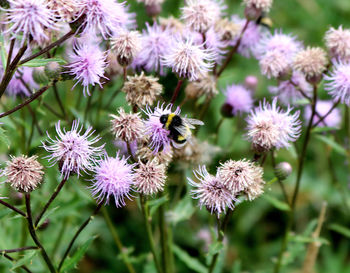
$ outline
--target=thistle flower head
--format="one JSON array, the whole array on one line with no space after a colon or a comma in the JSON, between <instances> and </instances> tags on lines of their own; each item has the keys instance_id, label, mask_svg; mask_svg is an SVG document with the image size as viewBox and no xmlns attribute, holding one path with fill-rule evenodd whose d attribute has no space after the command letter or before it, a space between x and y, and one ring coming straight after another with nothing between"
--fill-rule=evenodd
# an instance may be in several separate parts
<instances>
[{"instance_id":1,"label":"thistle flower head","mask_svg":"<svg viewBox=\"0 0 350 273\"><path fill-rule=\"evenodd\" d=\"M239 36L241 28L240 25L234 22L229 20L226 18L223 19L221 19L216 22L214 28L215 31L218 35L221 41L228 42L232 41L235 38Z\"/></svg>"},{"instance_id":2,"label":"thistle flower head","mask_svg":"<svg viewBox=\"0 0 350 273\"><path fill-rule=\"evenodd\" d=\"M46 0L48 7L49 8L54 12L56 16L63 19L68 22L70 22L74 17L78 11L78 1L76 0Z\"/></svg>"},{"instance_id":3,"label":"thistle flower head","mask_svg":"<svg viewBox=\"0 0 350 273\"><path fill-rule=\"evenodd\" d=\"M273 0L243 0L244 4L249 8L254 8L258 9L262 11L268 12L272 6Z\"/></svg>"},{"instance_id":4,"label":"thistle flower head","mask_svg":"<svg viewBox=\"0 0 350 273\"><path fill-rule=\"evenodd\" d=\"M215 212L218 216L222 213L225 212L227 208L233 210L234 208L233 202L236 201L232 193L222 181L216 175L216 177L208 173L205 166L200 166L198 169L194 171L194 176L198 179L198 183L193 181L192 179L188 178L189 184L195 188L191 192L193 198L198 199L200 207L205 206L211 213Z\"/></svg>"},{"instance_id":5,"label":"thistle flower head","mask_svg":"<svg viewBox=\"0 0 350 273\"><path fill-rule=\"evenodd\" d=\"M202 77L200 77L197 81L191 82L186 86L185 91L187 98L192 99L201 97L203 95L207 96L209 98L215 97L219 92L217 88L217 79L213 76L206 74L206 76Z\"/></svg>"},{"instance_id":6,"label":"thistle flower head","mask_svg":"<svg viewBox=\"0 0 350 273\"><path fill-rule=\"evenodd\" d=\"M46 42L49 37L47 35L47 30L56 30L54 19L54 13L48 7L47 3L43 0L9 0L10 7L7 11L7 19L6 23L11 25L6 32L13 34L13 38L20 34L23 34L22 43L29 41L32 36L34 41L41 45Z\"/></svg>"},{"instance_id":7,"label":"thistle flower head","mask_svg":"<svg viewBox=\"0 0 350 273\"><path fill-rule=\"evenodd\" d=\"M244 160L235 161L231 160L227 161L221 165L218 169L218 176L225 186L236 195L241 192L245 191L250 187L254 186L254 184L264 184L262 177L263 173L263 169L250 161L243 159Z\"/></svg>"},{"instance_id":8,"label":"thistle flower head","mask_svg":"<svg viewBox=\"0 0 350 273\"><path fill-rule=\"evenodd\" d=\"M89 33L97 29L102 35L105 40L115 32L123 28L132 26L134 23L134 15L127 12L127 8L124 3L119 3L114 0L80 0L77 8L81 11L77 17L84 18L82 25L80 27L83 33Z\"/></svg>"},{"instance_id":9,"label":"thistle flower head","mask_svg":"<svg viewBox=\"0 0 350 273\"><path fill-rule=\"evenodd\" d=\"M161 164L167 166L169 165L173 158L174 150L170 145L164 147L162 151L154 152L149 146L149 142L148 138L145 138L145 139L138 149L137 151L137 155L140 160L145 161L150 161L155 160Z\"/></svg>"},{"instance_id":10,"label":"thistle flower head","mask_svg":"<svg viewBox=\"0 0 350 273\"><path fill-rule=\"evenodd\" d=\"M271 86L269 87L269 91L273 94L275 94L282 103L286 105L291 104L293 104L299 100L303 98L304 98L300 91L300 90L305 94L309 96L311 95L312 91L312 86L306 81L305 77L301 72L297 71L293 71L291 78L291 82L290 80L283 81L279 81L278 86Z\"/></svg>"},{"instance_id":11,"label":"thistle flower head","mask_svg":"<svg viewBox=\"0 0 350 273\"><path fill-rule=\"evenodd\" d=\"M197 80L200 76L204 76L206 72L209 72L213 66L212 60L215 60L216 56L214 52L210 50L204 49L202 45L198 45L194 44L193 39L189 39L186 41L178 40L172 44L169 49L169 53L165 54L162 59L162 63L167 66L171 68L173 72L177 74L180 77L187 78L191 81Z\"/></svg>"},{"instance_id":12,"label":"thistle flower head","mask_svg":"<svg viewBox=\"0 0 350 273\"><path fill-rule=\"evenodd\" d=\"M116 207L120 207L125 206L125 198L131 200L131 192L133 183L134 176L133 169L136 164L128 164L127 159L123 156L118 155L117 153L116 157L108 157L108 156L99 162L94 171L95 173L93 183L90 188L95 199L100 203L102 202L109 203L111 197L113 197L115 202Z\"/></svg>"},{"instance_id":13,"label":"thistle flower head","mask_svg":"<svg viewBox=\"0 0 350 273\"><path fill-rule=\"evenodd\" d=\"M328 49L331 56L336 59L344 61L350 61L350 29L344 29L340 26L336 29L332 27L326 32L325 39L326 45Z\"/></svg>"},{"instance_id":14,"label":"thistle flower head","mask_svg":"<svg viewBox=\"0 0 350 273\"><path fill-rule=\"evenodd\" d=\"M67 65L68 71L69 74L74 76L77 81L73 88L79 83L83 84L83 89L84 95L90 95L89 88L90 83L94 86L96 84L102 86L99 79L104 78L104 71L107 65L106 60L106 53L101 51L97 45L89 44L75 44L74 49L74 53L70 53L70 64Z\"/></svg>"},{"instance_id":15,"label":"thistle flower head","mask_svg":"<svg viewBox=\"0 0 350 273\"><path fill-rule=\"evenodd\" d=\"M118 115L109 115L113 118L111 121L112 129L113 134L114 133L116 138L126 142L130 143L136 140L136 141L142 138L143 134L143 128L144 130L143 122L140 117L140 113L130 114L125 112L123 108L119 108Z\"/></svg>"},{"instance_id":16,"label":"thistle flower head","mask_svg":"<svg viewBox=\"0 0 350 273\"><path fill-rule=\"evenodd\" d=\"M259 107L251 110L250 114L246 120L248 124L247 129L247 139L251 142L254 149L258 152L264 152L269 150L274 147L278 149L281 148L286 148L290 146L290 142L296 141L300 135L301 129L301 123L299 120L299 110L293 114L291 112L293 108L288 107L286 111L282 110L277 104L277 98L275 98L271 104L265 101L262 104L260 101Z\"/></svg>"},{"instance_id":17,"label":"thistle flower head","mask_svg":"<svg viewBox=\"0 0 350 273\"><path fill-rule=\"evenodd\" d=\"M140 160L137 167L135 170L135 174L134 178L136 190L142 194L147 195L152 195L157 193L163 191L166 178L166 168L164 164L159 164L158 160L154 159L143 164Z\"/></svg>"},{"instance_id":18,"label":"thistle flower head","mask_svg":"<svg viewBox=\"0 0 350 273\"><path fill-rule=\"evenodd\" d=\"M250 110L253 106L253 101L251 91L247 90L244 86L240 85L236 85L234 84L227 87L225 93L226 99L225 103L231 106L232 108L232 115L236 115L239 113L243 114L241 113L249 112Z\"/></svg>"},{"instance_id":19,"label":"thistle flower head","mask_svg":"<svg viewBox=\"0 0 350 273\"><path fill-rule=\"evenodd\" d=\"M170 33L168 29L164 29L159 26L155 23L151 26L146 22L146 30L143 31L141 41L142 47L138 55L133 62L133 66L142 68L148 72L158 72L162 75L164 75L164 67L160 59L169 51L169 49L171 42L171 37Z\"/></svg>"},{"instance_id":20,"label":"thistle flower head","mask_svg":"<svg viewBox=\"0 0 350 273\"><path fill-rule=\"evenodd\" d=\"M60 120L56 125L57 136L53 139L48 135L49 140L48 140L47 144L43 142L44 149L52 155L47 156L49 162L53 165L59 162L61 174L66 178L75 173L80 176L82 171L85 172L93 170L94 165L104 153L104 145L98 146L92 146L100 140L100 136L93 136L94 132L91 126L82 135L83 126L79 126L79 121L74 120L70 131L66 131L66 128L61 129Z\"/></svg>"},{"instance_id":21,"label":"thistle flower head","mask_svg":"<svg viewBox=\"0 0 350 273\"><path fill-rule=\"evenodd\" d=\"M182 18L190 29L194 31L197 31L201 33L205 33L210 27L214 25L216 21L220 18L222 11L223 7L221 3L215 0L187 0L185 5L182 9Z\"/></svg>"},{"instance_id":22,"label":"thistle flower head","mask_svg":"<svg viewBox=\"0 0 350 273\"><path fill-rule=\"evenodd\" d=\"M157 82L159 79L152 76L146 76L143 71L140 75L128 76L126 81L123 86L122 91L126 93L126 99L129 104L133 105L137 105L138 107L142 107L147 105L151 106L162 92L163 90L163 86Z\"/></svg>"},{"instance_id":23,"label":"thistle flower head","mask_svg":"<svg viewBox=\"0 0 350 273\"><path fill-rule=\"evenodd\" d=\"M293 64L293 68L302 72L307 78L320 77L325 70L328 63L328 59L327 58L326 53L322 48L314 47L309 47L306 49L301 51L295 56Z\"/></svg>"},{"instance_id":24,"label":"thistle flower head","mask_svg":"<svg viewBox=\"0 0 350 273\"><path fill-rule=\"evenodd\" d=\"M259 62L262 74L269 78L269 79L273 77L276 78L286 73L289 67L289 64L283 53L277 50L273 50L268 52L261 58Z\"/></svg>"},{"instance_id":25,"label":"thistle flower head","mask_svg":"<svg viewBox=\"0 0 350 273\"><path fill-rule=\"evenodd\" d=\"M145 123L145 133L149 140L149 147L156 153L171 145L171 141L169 135L170 132L164 128L163 124L160 121L160 116L165 115L172 113L171 109L172 105L170 104L164 107L164 104L160 105L158 104L153 111L150 107L146 107L145 112L148 117ZM176 108L175 113L176 115L180 114L180 108Z\"/></svg>"},{"instance_id":26,"label":"thistle flower head","mask_svg":"<svg viewBox=\"0 0 350 273\"><path fill-rule=\"evenodd\" d=\"M339 101L344 104L350 105L350 63L335 62L332 70L329 74L324 76L325 84L325 88L332 97L334 101Z\"/></svg>"},{"instance_id":27,"label":"thistle flower head","mask_svg":"<svg viewBox=\"0 0 350 273\"><path fill-rule=\"evenodd\" d=\"M174 16L170 16L166 18L162 17L159 18L159 23L162 29L166 29L167 30L172 34L176 35L181 34L181 36L183 32L185 27L183 23L177 18L174 17Z\"/></svg>"},{"instance_id":28,"label":"thistle flower head","mask_svg":"<svg viewBox=\"0 0 350 273\"><path fill-rule=\"evenodd\" d=\"M113 38L112 38L111 42L112 46L112 50L114 50L117 57L118 62L123 66L127 66L132 63L133 60L137 55L141 49L141 35L136 31L130 31L122 30L118 32L118 36Z\"/></svg>"},{"instance_id":29,"label":"thistle flower head","mask_svg":"<svg viewBox=\"0 0 350 273\"><path fill-rule=\"evenodd\" d=\"M4 171L4 175L7 176L7 181L12 187L18 191L23 192L30 192L37 188L37 187L41 182L44 174L43 170L43 166L37 161L37 156L28 157L26 156L19 156L17 157L11 157L11 160L7 162L7 165Z\"/></svg>"},{"instance_id":30,"label":"thistle flower head","mask_svg":"<svg viewBox=\"0 0 350 273\"><path fill-rule=\"evenodd\" d=\"M331 101L326 101L318 100L316 106L316 112L322 117L328 114L326 118L322 120L319 124L320 119L318 115L315 115L313 119L313 123L318 125L316 126L321 127L330 127L339 128L341 124L342 117L341 116L341 112L338 108L333 109L331 113L329 115L328 113L332 108L334 103ZM304 116L305 120L309 121L312 113L312 109L308 104L305 109Z\"/></svg>"}]
</instances>

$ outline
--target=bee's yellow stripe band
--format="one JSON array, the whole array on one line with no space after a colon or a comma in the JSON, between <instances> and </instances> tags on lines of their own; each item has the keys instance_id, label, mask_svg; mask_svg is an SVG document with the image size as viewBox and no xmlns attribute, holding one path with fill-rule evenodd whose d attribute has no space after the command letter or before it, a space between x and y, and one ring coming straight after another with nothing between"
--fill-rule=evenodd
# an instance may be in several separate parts
<instances>
[{"instance_id":1,"label":"bee's yellow stripe band","mask_svg":"<svg viewBox=\"0 0 350 273\"><path fill-rule=\"evenodd\" d=\"M167 123L166 121L165 128L168 129L169 129L169 127L171 123L173 118L174 118L175 114L174 113L170 113L168 116Z\"/></svg>"}]
</instances>

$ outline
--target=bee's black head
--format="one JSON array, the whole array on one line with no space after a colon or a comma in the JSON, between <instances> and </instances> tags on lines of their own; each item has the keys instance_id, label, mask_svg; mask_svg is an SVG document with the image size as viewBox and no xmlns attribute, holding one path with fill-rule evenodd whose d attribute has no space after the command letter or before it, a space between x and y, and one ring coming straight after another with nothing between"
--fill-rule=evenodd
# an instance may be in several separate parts
<instances>
[{"instance_id":1,"label":"bee's black head","mask_svg":"<svg viewBox=\"0 0 350 273\"><path fill-rule=\"evenodd\" d=\"M166 124L166 123L168 119L168 114L167 114L160 116L160 121L162 124Z\"/></svg>"}]
</instances>

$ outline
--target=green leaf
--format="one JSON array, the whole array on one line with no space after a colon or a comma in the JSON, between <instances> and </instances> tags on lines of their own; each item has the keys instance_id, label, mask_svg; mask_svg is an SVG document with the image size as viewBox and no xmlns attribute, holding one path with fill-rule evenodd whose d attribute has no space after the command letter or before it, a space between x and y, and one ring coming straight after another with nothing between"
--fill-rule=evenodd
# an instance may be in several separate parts
<instances>
[{"instance_id":1,"label":"green leaf","mask_svg":"<svg viewBox=\"0 0 350 273\"><path fill-rule=\"evenodd\" d=\"M283 211L289 211L290 209L289 205L287 203L283 202L272 196L267 194L262 195L263 198L276 208Z\"/></svg>"},{"instance_id":2,"label":"green leaf","mask_svg":"<svg viewBox=\"0 0 350 273\"><path fill-rule=\"evenodd\" d=\"M38 254L38 250L32 250L34 251L29 251L25 252L25 255L20 259L15 262L14 263L12 268L10 269L13 270L22 266L23 265L31 264L31 262L35 255Z\"/></svg>"},{"instance_id":3,"label":"green leaf","mask_svg":"<svg viewBox=\"0 0 350 273\"><path fill-rule=\"evenodd\" d=\"M66 61L62 60L64 59L56 58L53 58L49 59L34 59L27 62L23 64L22 65L22 66L31 67L40 67L44 66L49 63L52 62L56 62L62 65L66 64Z\"/></svg>"},{"instance_id":4,"label":"green leaf","mask_svg":"<svg viewBox=\"0 0 350 273\"><path fill-rule=\"evenodd\" d=\"M311 243L316 242L321 244L325 244L329 245L329 241L324 238L321 237L315 238L307 236L297 235L289 235L290 241L296 242L299 243Z\"/></svg>"},{"instance_id":5,"label":"green leaf","mask_svg":"<svg viewBox=\"0 0 350 273\"><path fill-rule=\"evenodd\" d=\"M167 215L169 218L170 222L171 222L175 225L180 222L184 220L188 220L192 215L195 211L195 209L192 203L192 200L187 194L182 200L178 202L178 203L173 210L168 212Z\"/></svg>"},{"instance_id":6,"label":"green leaf","mask_svg":"<svg viewBox=\"0 0 350 273\"><path fill-rule=\"evenodd\" d=\"M312 128L312 132L317 133L329 132L330 131L338 130L337 128L333 127L315 127L313 130Z\"/></svg>"},{"instance_id":7,"label":"green leaf","mask_svg":"<svg viewBox=\"0 0 350 273\"><path fill-rule=\"evenodd\" d=\"M95 236L94 236L84 243L75 253L71 258L66 259L62 267L61 271L66 272L64 271L68 271L74 268L84 256L84 255L88 249L93 240L97 237Z\"/></svg>"},{"instance_id":8,"label":"green leaf","mask_svg":"<svg viewBox=\"0 0 350 273\"><path fill-rule=\"evenodd\" d=\"M176 245L173 245L172 248L173 251L178 258L189 268L196 272L203 273L208 271L206 267L196 259L193 258L187 253Z\"/></svg>"},{"instance_id":9,"label":"green leaf","mask_svg":"<svg viewBox=\"0 0 350 273\"><path fill-rule=\"evenodd\" d=\"M213 256L216 254L221 252L224 247L223 243L218 241L212 244L210 244L208 255Z\"/></svg>"},{"instance_id":10,"label":"green leaf","mask_svg":"<svg viewBox=\"0 0 350 273\"><path fill-rule=\"evenodd\" d=\"M169 200L167 195L164 196L160 198L148 201L148 205L150 208L150 216L152 216L157 210L160 206L164 204Z\"/></svg>"},{"instance_id":11,"label":"green leaf","mask_svg":"<svg viewBox=\"0 0 350 273\"><path fill-rule=\"evenodd\" d=\"M5 133L6 131L2 128L0 126L0 143L5 143L3 144L7 145L7 148L10 148L10 144L11 144L9 139Z\"/></svg>"},{"instance_id":12,"label":"green leaf","mask_svg":"<svg viewBox=\"0 0 350 273\"><path fill-rule=\"evenodd\" d=\"M330 224L328 228L345 236L346 237L350 238L350 229L339 224Z\"/></svg>"},{"instance_id":13,"label":"green leaf","mask_svg":"<svg viewBox=\"0 0 350 273\"><path fill-rule=\"evenodd\" d=\"M338 153L346 156L347 154L346 149L334 141L334 139L328 136L318 135L316 135L316 138L333 148L335 152L336 151Z\"/></svg>"}]
</instances>

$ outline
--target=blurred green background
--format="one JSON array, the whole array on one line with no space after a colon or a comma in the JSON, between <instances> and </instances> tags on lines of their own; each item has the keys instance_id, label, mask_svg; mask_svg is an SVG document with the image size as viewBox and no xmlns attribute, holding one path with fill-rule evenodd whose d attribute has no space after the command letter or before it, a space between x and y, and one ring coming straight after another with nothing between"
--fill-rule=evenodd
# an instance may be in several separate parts
<instances>
[{"instance_id":1,"label":"blurred green background","mask_svg":"<svg viewBox=\"0 0 350 273\"><path fill-rule=\"evenodd\" d=\"M298 272L302 265L309 237L315 226L322 202L328 202L326 221L321 234L323 238L315 272L326 273L350 273L349 166L342 147L347 140L343 127L333 134L340 147L333 143L321 141L316 135L324 136L322 132L313 134L304 172L297 206L295 234L290 243L282 272ZM270 273L279 252L286 221L286 212L278 200L283 200L279 187L276 183L266 187L266 195L253 202L244 202L237 207L229 224L224 252L220 257L217 272L243 272ZM170 221L173 228L174 241L178 248L175 257L177 272L194 272L191 258L198 259L202 264L206 263L206 246L198 234L202 230L211 233L210 226L215 220L206 210L195 210L198 202L190 199L185 189L181 193L182 201L175 204L171 202L177 188L186 181L185 176L191 176L192 167L175 161L170 167L168 181L170 196ZM350 0L276 0L270 14L275 29L281 29L286 33L294 33L305 45L324 46L323 39L324 34L330 26L350 27ZM87 188L90 182L73 177L51 208L50 223L46 230L38 233L50 253L59 261L67 243L80 225L91 213L95 205ZM104 221L101 212L78 238L74 251L89 246L85 256L77 269L69 272L100 273L127 272L111 234ZM130 254L137 272L148 273L154 272L142 218L137 201L132 201L125 208L116 209L112 203L107 208L124 246ZM28 110L24 109L2 120L11 146L1 144L2 162L6 159L5 154L17 155L21 153L37 154L41 157L46 155L40 145L45 138L36 132L29 147L23 143L31 130L32 120ZM98 101L108 102L113 94L122 84L119 78L115 80L94 96L88 111L86 124L92 124L106 143L110 156L115 153L112 136L109 132L109 114L114 113L117 107L126 105L123 93L118 93L109 107L103 108L98 107ZM243 116L225 121L220 131L219 144L223 151L216 156L208 168L214 171L218 163L230 158L237 159L253 157L249 145L243 138L245 124ZM219 87L222 91L227 84L243 82L246 75L256 75L260 81L255 95L257 101L268 95L267 86L276 83L261 77L257 61L236 55L220 79ZM0 249L11 248L32 243L30 239L23 235L24 222L2 207L0 213ZM60 93L71 115L83 120L87 99L80 96L78 90L70 91L72 82L59 83ZM213 141L215 128L220 118L220 108L225 96L221 93L212 102L204 121L206 125L199 132L199 139ZM43 186L33 193L33 210L38 211L60 180L56 167L48 168ZM40 126L52 135L57 118L38 103L34 103L33 108L37 112ZM161 17L179 16L179 7L183 6L183 1L165 0ZM136 12L139 29L143 29L145 21L151 21L147 16L142 5L134 1L127 1L131 11ZM277 153L277 161L289 161L295 169L297 160L294 146L288 151L284 150ZM26 257L33 272L46 272L37 253L33 252ZM176 83L176 76L170 75L161 81L166 91L165 98L169 98ZM241 1L226 1L228 15L244 13ZM10 272L14 264L0 257L0 272ZM265 180L270 181L274 177L269 159L265 165ZM295 172L284 182L288 192L292 192L295 180ZM58 109L53 94L47 93L42 99ZM15 196L8 186L1 185L0 196ZM8 98L3 100L4 108L10 108L17 103ZM184 108L184 112L191 113L192 106L189 102ZM321 97L327 98L321 87ZM49 166L45 160L41 160L44 165ZM300 140L295 147L300 148ZM18 207L23 206L18 199ZM153 215L156 223L158 215Z\"/></svg>"}]
</instances>

